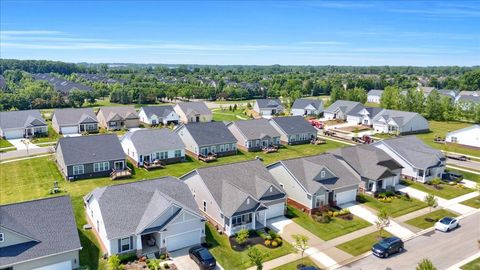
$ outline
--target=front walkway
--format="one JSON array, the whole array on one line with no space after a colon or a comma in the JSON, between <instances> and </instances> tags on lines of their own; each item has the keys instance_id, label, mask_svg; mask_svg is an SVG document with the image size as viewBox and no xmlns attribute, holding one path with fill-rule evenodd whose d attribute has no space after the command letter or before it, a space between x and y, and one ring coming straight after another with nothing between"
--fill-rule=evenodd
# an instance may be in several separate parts
<instances>
[{"instance_id":1,"label":"front walkway","mask_svg":"<svg viewBox=\"0 0 480 270\"><path fill-rule=\"evenodd\" d=\"M22 138L20 139L9 139L8 142L9 142L18 150L26 150L27 148L26 143L25 145L24 141L28 141L28 149L31 149L38 148L40 147L32 143L27 139Z\"/></svg>"}]
</instances>

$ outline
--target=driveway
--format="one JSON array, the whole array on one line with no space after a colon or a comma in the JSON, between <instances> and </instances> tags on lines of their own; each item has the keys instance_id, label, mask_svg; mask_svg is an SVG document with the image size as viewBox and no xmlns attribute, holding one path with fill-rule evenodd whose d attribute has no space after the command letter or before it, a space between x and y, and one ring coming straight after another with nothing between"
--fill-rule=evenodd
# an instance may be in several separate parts
<instances>
[{"instance_id":1,"label":"driveway","mask_svg":"<svg viewBox=\"0 0 480 270\"><path fill-rule=\"evenodd\" d=\"M10 142L13 146L17 148L17 150L26 150L27 148L24 142L23 144L23 141L27 140L28 142L28 139L24 139L23 138L19 139L9 139L8 142ZM29 149L39 148L40 147L34 144L29 141L28 148Z\"/></svg>"},{"instance_id":2,"label":"driveway","mask_svg":"<svg viewBox=\"0 0 480 270\"><path fill-rule=\"evenodd\" d=\"M174 263L178 268L180 270L198 270L201 268L191 259L190 258L188 252L189 248L185 248L170 253L169 255L171 256ZM214 269L218 269L223 270L223 269L217 262L217 267Z\"/></svg>"}]
</instances>

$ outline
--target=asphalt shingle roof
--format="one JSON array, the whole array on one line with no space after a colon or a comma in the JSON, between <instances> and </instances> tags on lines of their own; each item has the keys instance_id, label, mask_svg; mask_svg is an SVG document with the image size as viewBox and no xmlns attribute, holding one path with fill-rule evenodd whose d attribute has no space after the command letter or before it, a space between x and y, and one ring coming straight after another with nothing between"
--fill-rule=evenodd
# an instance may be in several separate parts
<instances>
[{"instance_id":1,"label":"asphalt shingle roof","mask_svg":"<svg viewBox=\"0 0 480 270\"><path fill-rule=\"evenodd\" d=\"M41 74L32 74L32 77L37 80L40 80L45 81L52 85L55 90L62 93L67 94L71 91L75 89L77 89L81 91L92 91L92 87L79 83L63 79L47 73L43 73Z\"/></svg>"},{"instance_id":2,"label":"asphalt shingle roof","mask_svg":"<svg viewBox=\"0 0 480 270\"><path fill-rule=\"evenodd\" d=\"M360 110L364 108L364 107L361 103L352 101L341 100L337 100L327 108L326 107L325 112L331 113L335 113L335 112L338 108L343 114L348 115L356 115Z\"/></svg>"},{"instance_id":3,"label":"asphalt shingle roof","mask_svg":"<svg viewBox=\"0 0 480 270\"><path fill-rule=\"evenodd\" d=\"M204 102L179 102L177 104L184 113L188 115L189 114L193 113L205 115L210 115L213 113L208 108Z\"/></svg>"},{"instance_id":4,"label":"asphalt shingle roof","mask_svg":"<svg viewBox=\"0 0 480 270\"><path fill-rule=\"evenodd\" d=\"M218 144L233 143L238 142L234 136L223 122L204 122L202 123L193 123L185 124L184 126L188 131L199 146L206 146Z\"/></svg>"},{"instance_id":5,"label":"asphalt shingle roof","mask_svg":"<svg viewBox=\"0 0 480 270\"><path fill-rule=\"evenodd\" d=\"M296 99L292 106L292 109L305 109L307 106L312 105L316 110L320 109L320 108L323 103L323 101L318 99Z\"/></svg>"},{"instance_id":6,"label":"asphalt shingle roof","mask_svg":"<svg viewBox=\"0 0 480 270\"><path fill-rule=\"evenodd\" d=\"M151 153L159 151L173 150L178 149L184 149L185 147L183 142L178 134L168 129L136 129L138 130L129 131L122 137L121 141L127 140L131 140L134 146L138 153L143 154Z\"/></svg>"},{"instance_id":7,"label":"asphalt shingle roof","mask_svg":"<svg viewBox=\"0 0 480 270\"><path fill-rule=\"evenodd\" d=\"M275 117L269 120L276 123L287 135L291 135L303 133L312 133L316 134L316 129L311 125L301 116L289 116L285 117Z\"/></svg>"},{"instance_id":8,"label":"asphalt shingle roof","mask_svg":"<svg viewBox=\"0 0 480 270\"><path fill-rule=\"evenodd\" d=\"M149 118L153 115L155 115L159 117L165 117L169 115L172 111L174 111L173 107L170 105L166 105L162 106L148 106L142 107L143 112L144 111L148 118Z\"/></svg>"},{"instance_id":9,"label":"asphalt shingle roof","mask_svg":"<svg viewBox=\"0 0 480 270\"><path fill-rule=\"evenodd\" d=\"M248 140L263 139L266 135L272 138L276 137L280 137L280 133L274 128L269 124L268 120L264 119L255 119L251 120L236 121L231 124L235 125L246 138Z\"/></svg>"},{"instance_id":10,"label":"asphalt shingle roof","mask_svg":"<svg viewBox=\"0 0 480 270\"><path fill-rule=\"evenodd\" d=\"M42 118L41 113L37 110L24 110L20 111L12 111L0 112L0 126L3 130L10 129L25 128L31 126L40 126L47 125L44 119Z\"/></svg>"},{"instance_id":11,"label":"asphalt shingle roof","mask_svg":"<svg viewBox=\"0 0 480 270\"><path fill-rule=\"evenodd\" d=\"M385 90L381 90L373 89L369 91L368 94L368 95L372 96L376 96L381 97L383 95L383 91Z\"/></svg>"},{"instance_id":12,"label":"asphalt shingle roof","mask_svg":"<svg viewBox=\"0 0 480 270\"><path fill-rule=\"evenodd\" d=\"M282 106L280 99L256 99L256 101L258 105L259 108L275 108L279 106Z\"/></svg>"},{"instance_id":13,"label":"asphalt shingle roof","mask_svg":"<svg viewBox=\"0 0 480 270\"><path fill-rule=\"evenodd\" d=\"M92 108L68 108L66 109L55 109L53 114L56 119L59 126L66 126L77 125L80 123L98 123L97 118Z\"/></svg>"},{"instance_id":14,"label":"asphalt shingle roof","mask_svg":"<svg viewBox=\"0 0 480 270\"><path fill-rule=\"evenodd\" d=\"M423 117L417 113L413 112L402 111L394 110L382 110L381 112L377 114L376 119L378 119L382 116L387 122L391 119L393 119L400 127L407 123L414 118L418 116Z\"/></svg>"},{"instance_id":15,"label":"asphalt shingle roof","mask_svg":"<svg viewBox=\"0 0 480 270\"><path fill-rule=\"evenodd\" d=\"M132 119L139 118L138 114L135 109L134 106L114 106L110 107L101 107L98 113L102 112L107 122L111 120L117 115L121 117L123 119Z\"/></svg>"}]
</instances>

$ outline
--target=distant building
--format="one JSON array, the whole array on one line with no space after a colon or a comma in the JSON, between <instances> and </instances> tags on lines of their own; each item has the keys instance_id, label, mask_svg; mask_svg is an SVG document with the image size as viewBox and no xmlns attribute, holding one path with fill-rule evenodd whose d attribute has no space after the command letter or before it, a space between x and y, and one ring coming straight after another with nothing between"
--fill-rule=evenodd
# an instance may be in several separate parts
<instances>
[{"instance_id":1,"label":"distant building","mask_svg":"<svg viewBox=\"0 0 480 270\"><path fill-rule=\"evenodd\" d=\"M208 108L204 102L179 102L174 106L174 110L179 116L181 122L185 124L189 123L208 122L212 121L213 115L209 108Z\"/></svg>"},{"instance_id":2,"label":"distant building","mask_svg":"<svg viewBox=\"0 0 480 270\"><path fill-rule=\"evenodd\" d=\"M459 144L462 145L473 147L480 148L480 124L476 124L468 127L447 133L446 138L446 142Z\"/></svg>"},{"instance_id":3,"label":"distant building","mask_svg":"<svg viewBox=\"0 0 480 270\"><path fill-rule=\"evenodd\" d=\"M275 115L277 115L283 113L284 109L284 108L280 100L281 99L257 99L252 109L256 112L263 118L270 118Z\"/></svg>"},{"instance_id":4,"label":"distant building","mask_svg":"<svg viewBox=\"0 0 480 270\"><path fill-rule=\"evenodd\" d=\"M367 101L371 103L375 103L380 104L380 101L383 94L383 90L378 90L372 89L374 90L370 90L367 95Z\"/></svg>"},{"instance_id":5,"label":"distant building","mask_svg":"<svg viewBox=\"0 0 480 270\"><path fill-rule=\"evenodd\" d=\"M145 106L140 109L139 116L141 122L151 125L155 126L160 124L167 125L172 123L174 124L178 124L180 118L178 114L175 112L173 107L169 105L165 105L163 106Z\"/></svg>"},{"instance_id":6,"label":"distant building","mask_svg":"<svg viewBox=\"0 0 480 270\"><path fill-rule=\"evenodd\" d=\"M337 100L327 108L324 111L324 117L328 120L335 119L348 120L347 116L349 115L354 116L358 118L357 114L363 109L364 109L364 105L358 102L342 100ZM356 120L357 119L353 120L355 122Z\"/></svg>"},{"instance_id":7,"label":"distant building","mask_svg":"<svg viewBox=\"0 0 480 270\"><path fill-rule=\"evenodd\" d=\"M316 116L320 115L323 111L323 101L320 99L297 99L292 106L291 110L291 114L294 116Z\"/></svg>"}]
</instances>

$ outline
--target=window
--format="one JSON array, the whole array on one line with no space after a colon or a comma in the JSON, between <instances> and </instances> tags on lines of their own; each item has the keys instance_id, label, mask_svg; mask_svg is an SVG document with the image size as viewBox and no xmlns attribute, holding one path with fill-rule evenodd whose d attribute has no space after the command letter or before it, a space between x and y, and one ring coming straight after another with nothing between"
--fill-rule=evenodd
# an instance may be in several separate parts
<instances>
[{"instance_id":1,"label":"window","mask_svg":"<svg viewBox=\"0 0 480 270\"><path fill-rule=\"evenodd\" d=\"M207 203L204 199L203 204L203 211L206 212L207 210Z\"/></svg>"},{"instance_id":2,"label":"window","mask_svg":"<svg viewBox=\"0 0 480 270\"><path fill-rule=\"evenodd\" d=\"M167 159L168 157L168 152L160 152L160 158L158 159Z\"/></svg>"},{"instance_id":3,"label":"window","mask_svg":"<svg viewBox=\"0 0 480 270\"><path fill-rule=\"evenodd\" d=\"M225 144L225 151L229 151L230 145L229 144Z\"/></svg>"},{"instance_id":4,"label":"window","mask_svg":"<svg viewBox=\"0 0 480 270\"><path fill-rule=\"evenodd\" d=\"M273 191L273 187L270 187L269 190L269 192L272 192Z\"/></svg>"},{"instance_id":5,"label":"window","mask_svg":"<svg viewBox=\"0 0 480 270\"><path fill-rule=\"evenodd\" d=\"M101 162L97 163L94 163L94 172L97 172L106 171L110 169L109 166L109 162Z\"/></svg>"},{"instance_id":6,"label":"window","mask_svg":"<svg viewBox=\"0 0 480 270\"><path fill-rule=\"evenodd\" d=\"M324 178L326 174L325 171L321 171L321 178Z\"/></svg>"},{"instance_id":7,"label":"window","mask_svg":"<svg viewBox=\"0 0 480 270\"><path fill-rule=\"evenodd\" d=\"M2 233L0 233L0 243L3 242L4 242L4 234Z\"/></svg>"},{"instance_id":8,"label":"window","mask_svg":"<svg viewBox=\"0 0 480 270\"><path fill-rule=\"evenodd\" d=\"M174 155L176 157L181 157L181 150L175 150Z\"/></svg>"},{"instance_id":9,"label":"window","mask_svg":"<svg viewBox=\"0 0 480 270\"><path fill-rule=\"evenodd\" d=\"M121 242L120 248L121 252L127 251L131 249L131 241L130 237L126 237L128 238L122 238L120 242Z\"/></svg>"},{"instance_id":10,"label":"window","mask_svg":"<svg viewBox=\"0 0 480 270\"><path fill-rule=\"evenodd\" d=\"M248 223L250 223L252 219L252 214L250 213L242 215L232 217L232 226L236 226Z\"/></svg>"},{"instance_id":11,"label":"window","mask_svg":"<svg viewBox=\"0 0 480 270\"><path fill-rule=\"evenodd\" d=\"M452 136L451 138L451 142L453 143L457 143L458 140L457 137Z\"/></svg>"},{"instance_id":12,"label":"window","mask_svg":"<svg viewBox=\"0 0 480 270\"><path fill-rule=\"evenodd\" d=\"M246 201L247 205L250 204L250 197L249 199L248 197Z\"/></svg>"},{"instance_id":13,"label":"window","mask_svg":"<svg viewBox=\"0 0 480 270\"><path fill-rule=\"evenodd\" d=\"M220 152L224 152L224 145L222 145L224 144L220 145Z\"/></svg>"},{"instance_id":14,"label":"window","mask_svg":"<svg viewBox=\"0 0 480 270\"><path fill-rule=\"evenodd\" d=\"M230 149L235 150L236 150L236 145L234 144L232 144L232 148Z\"/></svg>"},{"instance_id":15,"label":"window","mask_svg":"<svg viewBox=\"0 0 480 270\"><path fill-rule=\"evenodd\" d=\"M73 175L79 175L84 174L84 165L74 165L73 168Z\"/></svg>"}]
</instances>

